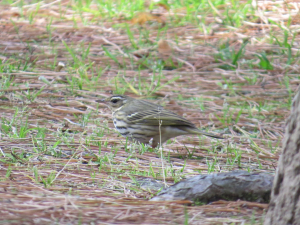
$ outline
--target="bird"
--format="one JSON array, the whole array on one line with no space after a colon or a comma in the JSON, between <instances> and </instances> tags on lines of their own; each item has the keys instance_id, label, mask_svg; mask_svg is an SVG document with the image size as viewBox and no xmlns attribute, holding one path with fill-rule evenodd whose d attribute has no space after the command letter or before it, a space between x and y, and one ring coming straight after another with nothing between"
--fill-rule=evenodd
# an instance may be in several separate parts
<instances>
[{"instance_id":1,"label":"bird","mask_svg":"<svg viewBox=\"0 0 300 225\"><path fill-rule=\"evenodd\" d=\"M127 138L131 141L136 141L140 143L149 144L154 148L172 138L182 135L203 135L219 139L223 139L222 136L204 132L198 129L193 123L171 111L165 109L161 106L144 100L134 98L124 95L114 95L97 101L95 102L103 103L109 107L112 112L113 123L117 131L123 136Z\"/></svg>"}]
</instances>

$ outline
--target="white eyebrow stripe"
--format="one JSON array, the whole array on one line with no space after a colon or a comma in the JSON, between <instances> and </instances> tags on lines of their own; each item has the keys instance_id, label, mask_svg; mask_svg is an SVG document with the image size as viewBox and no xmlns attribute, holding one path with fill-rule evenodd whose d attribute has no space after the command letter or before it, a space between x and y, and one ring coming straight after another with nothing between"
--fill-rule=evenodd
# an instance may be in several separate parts
<instances>
[{"instance_id":1,"label":"white eyebrow stripe","mask_svg":"<svg viewBox=\"0 0 300 225\"><path fill-rule=\"evenodd\" d=\"M111 98L112 99L117 99L121 100L125 98L122 97L120 96L116 96Z\"/></svg>"}]
</instances>

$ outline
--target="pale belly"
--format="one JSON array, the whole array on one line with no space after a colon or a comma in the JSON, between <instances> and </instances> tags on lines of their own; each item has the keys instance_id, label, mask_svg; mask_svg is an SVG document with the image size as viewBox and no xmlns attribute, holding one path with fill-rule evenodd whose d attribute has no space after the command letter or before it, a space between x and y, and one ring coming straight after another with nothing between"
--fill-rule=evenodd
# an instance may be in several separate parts
<instances>
[{"instance_id":1,"label":"pale belly","mask_svg":"<svg viewBox=\"0 0 300 225\"><path fill-rule=\"evenodd\" d=\"M146 144L151 144L150 142L152 142L152 147L156 147L161 141L161 145L162 144L169 139L180 135L184 135L188 133L187 132L175 127L171 126L161 126L159 129L159 126L151 126L147 125L147 126L140 124L127 124L123 121L116 119L113 120L116 129L121 135L129 139L129 140L133 140Z\"/></svg>"}]
</instances>

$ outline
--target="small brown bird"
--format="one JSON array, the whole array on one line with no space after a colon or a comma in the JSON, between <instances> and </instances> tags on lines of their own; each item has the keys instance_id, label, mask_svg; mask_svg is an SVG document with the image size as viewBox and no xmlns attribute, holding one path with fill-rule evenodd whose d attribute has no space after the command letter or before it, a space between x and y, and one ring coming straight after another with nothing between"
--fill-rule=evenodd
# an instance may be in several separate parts
<instances>
[{"instance_id":1,"label":"small brown bird","mask_svg":"<svg viewBox=\"0 0 300 225\"><path fill-rule=\"evenodd\" d=\"M191 134L198 135L202 134L214 138L223 139L223 137L201 131L191 122L180 116L168 110L166 110L161 106L147 101L136 99L123 95L114 95L102 100L97 100L97 102L104 103L112 110L113 123L120 134L132 141L136 140L141 143L147 144L151 144L154 149L160 142L162 144L169 139L178 136Z\"/></svg>"}]
</instances>

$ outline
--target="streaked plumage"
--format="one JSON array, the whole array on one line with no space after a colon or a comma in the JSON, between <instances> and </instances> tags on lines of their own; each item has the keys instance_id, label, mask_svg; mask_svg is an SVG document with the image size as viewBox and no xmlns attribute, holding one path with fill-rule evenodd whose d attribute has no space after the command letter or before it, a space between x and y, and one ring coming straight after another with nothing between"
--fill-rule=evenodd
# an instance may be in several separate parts
<instances>
[{"instance_id":1,"label":"streaked plumage","mask_svg":"<svg viewBox=\"0 0 300 225\"><path fill-rule=\"evenodd\" d=\"M162 144L169 139L177 136L191 134L197 135L201 134L212 137L222 139L223 137L201 131L191 122L180 116L168 110L166 110L161 106L147 101L136 99L123 95L114 95L105 99L96 101L107 104L112 111L113 120L115 127L122 136L130 138L128 140L135 140L141 143L149 144L152 139L152 148L156 147L159 143L161 137L161 144Z\"/></svg>"}]
</instances>

